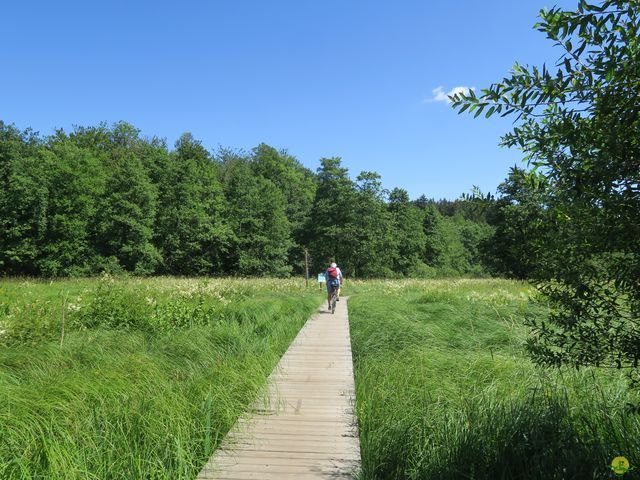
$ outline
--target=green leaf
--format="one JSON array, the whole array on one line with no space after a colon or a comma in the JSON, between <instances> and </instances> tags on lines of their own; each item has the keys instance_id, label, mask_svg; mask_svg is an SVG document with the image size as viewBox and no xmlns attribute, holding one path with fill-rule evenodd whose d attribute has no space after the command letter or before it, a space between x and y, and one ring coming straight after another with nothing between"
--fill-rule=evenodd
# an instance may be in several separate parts
<instances>
[{"instance_id":1,"label":"green leaf","mask_svg":"<svg viewBox=\"0 0 640 480\"><path fill-rule=\"evenodd\" d=\"M607 82L611 82L613 80L615 73L615 69L616 68L612 67L606 72L605 78Z\"/></svg>"}]
</instances>

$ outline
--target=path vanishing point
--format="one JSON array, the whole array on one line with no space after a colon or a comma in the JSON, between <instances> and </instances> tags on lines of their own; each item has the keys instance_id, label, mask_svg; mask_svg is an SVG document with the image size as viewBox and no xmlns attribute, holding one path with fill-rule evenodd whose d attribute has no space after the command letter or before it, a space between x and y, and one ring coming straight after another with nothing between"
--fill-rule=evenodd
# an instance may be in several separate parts
<instances>
[{"instance_id":1,"label":"path vanishing point","mask_svg":"<svg viewBox=\"0 0 640 480\"><path fill-rule=\"evenodd\" d=\"M197 480L224 479L228 480L255 479L354 479L360 465L360 452L357 425L354 413L355 394L346 297L342 298L333 315L325 310L314 315L306 323L269 377L265 392L250 408L248 413L240 418L198 476Z\"/></svg>"}]
</instances>

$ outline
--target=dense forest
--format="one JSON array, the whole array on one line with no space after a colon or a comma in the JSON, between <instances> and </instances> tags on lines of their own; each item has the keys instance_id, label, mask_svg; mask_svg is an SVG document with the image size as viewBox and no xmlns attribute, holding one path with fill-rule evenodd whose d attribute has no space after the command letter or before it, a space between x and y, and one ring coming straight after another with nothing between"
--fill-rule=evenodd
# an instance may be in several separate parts
<instances>
[{"instance_id":1,"label":"dense forest","mask_svg":"<svg viewBox=\"0 0 640 480\"><path fill-rule=\"evenodd\" d=\"M505 188L504 198L489 205L472 198L437 201L424 196L412 201L404 189L385 190L378 173L363 171L353 180L339 158L322 158L316 173L308 169L290 154L262 143L249 152L221 148L212 153L188 132L180 137L172 150L162 138L142 138L139 130L127 123L74 128L70 133L60 130L47 137L0 122L0 268L3 275L74 276L129 272L135 274L282 276L304 273L304 250L308 251L313 273L335 258L349 277L418 277L502 274L520 276L527 274L504 263L504 256L493 247L496 228L504 235L506 215L499 208L515 202Z\"/></svg>"}]
</instances>

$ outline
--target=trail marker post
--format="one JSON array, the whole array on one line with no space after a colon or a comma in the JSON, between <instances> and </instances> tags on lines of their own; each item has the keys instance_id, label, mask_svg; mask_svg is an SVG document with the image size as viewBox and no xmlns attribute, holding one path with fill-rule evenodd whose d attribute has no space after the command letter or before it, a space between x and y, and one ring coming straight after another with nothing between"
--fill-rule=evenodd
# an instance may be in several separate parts
<instances>
[{"instance_id":1,"label":"trail marker post","mask_svg":"<svg viewBox=\"0 0 640 480\"><path fill-rule=\"evenodd\" d=\"M305 247L304 251L305 255L305 283L307 289L309 285L309 273L308 254L308 249Z\"/></svg>"}]
</instances>

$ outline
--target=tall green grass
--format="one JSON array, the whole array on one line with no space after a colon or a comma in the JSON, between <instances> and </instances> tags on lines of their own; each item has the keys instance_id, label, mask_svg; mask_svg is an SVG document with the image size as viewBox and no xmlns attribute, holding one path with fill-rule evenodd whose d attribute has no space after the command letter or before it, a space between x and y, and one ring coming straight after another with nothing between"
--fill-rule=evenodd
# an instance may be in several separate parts
<instances>
[{"instance_id":1,"label":"tall green grass","mask_svg":"<svg viewBox=\"0 0 640 480\"><path fill-rule=\"evenodd\" d=\"M349 305L357 394L357 407L363 463L361 476L366 479L578 479L614 478L608 466L616 455L623 454L635 465L640 464L640 417L627 413L626 403L633 400L624 378L616 371L569 371L545 370L532 365L522 347L528 333L521 323L526 315L543 316L546 310L528 299L534 292L525 284L496 280L459 280L455 281L410 281L354 283ZM624 478L638 478L637 472L631 472Z\"/></svg>"},{"instance_id":2,"label":"tall green grass","mask_svg":"<svg viewBox=\"0 0 640 480\"><path fill-rule=\"evenodd\" d=\"M133 279L74 280L49 283L18 280L0 282L0 301L7 305L0 313L4 334L0 334L0 479L192 479L238 417L257 394L269 373L307 318L317 308L320 299L316 292L308 293L296 281L246 280ZM62 310L66 311L66 334L61 338Z\"/></svg>"}]
</instances>

